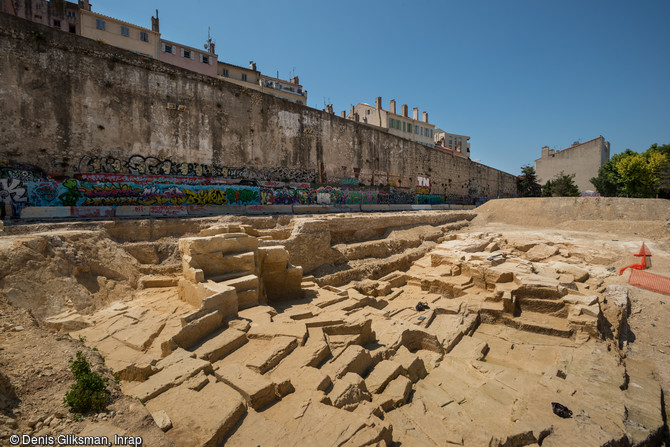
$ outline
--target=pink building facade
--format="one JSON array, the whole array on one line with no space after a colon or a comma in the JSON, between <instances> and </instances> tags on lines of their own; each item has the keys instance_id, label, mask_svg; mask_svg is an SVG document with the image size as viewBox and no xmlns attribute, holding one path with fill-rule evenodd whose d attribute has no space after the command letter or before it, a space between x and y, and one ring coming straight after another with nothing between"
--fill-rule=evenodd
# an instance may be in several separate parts
<instances>
[{"instance_id":1,"label":"pink building facade","mask_svg":"<svg viewBox=\"0 0 670 447\"><path fill-rule=\"evenodd\" d=\"M209 44L209 51L200 50L162 39L161 40L159 55L159 60L177 66L196 72L217 78L217 56L214 52L214 44Z\"/></svg>"}]
</instances>

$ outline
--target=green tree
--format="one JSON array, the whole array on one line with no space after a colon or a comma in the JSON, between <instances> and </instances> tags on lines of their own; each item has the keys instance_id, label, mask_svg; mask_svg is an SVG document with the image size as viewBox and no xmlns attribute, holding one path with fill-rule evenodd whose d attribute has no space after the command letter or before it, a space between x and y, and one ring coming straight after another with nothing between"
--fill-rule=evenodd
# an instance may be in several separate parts
<instances>
[{"instance_id":1,"label":"green tree","mask_svg":"<svg viewBox=\"0 0 670 447\"><path fill-rule=\"evenodd\" d=\"M553 180L548 180L542 188L542 197L575 197L580 195L579 189L574 182L574 174L569 175L562 172L555 176Z\"/></svg>"},{"instance_id":2,"label":"green tree","mask_svg":"<svg viewBox=\"0 0 670 447\"><path fill-rule=\"evenodd\" d=\"M519 197L539 197L541 194L541 185L537 181L536 171L534 167L530 165L526 165L521 168L522 174L517 177L517 189Z\"/></svg>"},{"instance_id":3,"label":"green tree","mask_svg":"<svg viewBox=\"0 0 670 447\"><path fill-rule=\"evenodd\" d=\"M660 196L665 197L670 195L670 145L659 145L655 143L646 151L641 154L628 149L622 153L615 155L604 165L599 170L598 176L590 180L602 196L642 197L653 197Z\"/></svg>"}]
</instances>

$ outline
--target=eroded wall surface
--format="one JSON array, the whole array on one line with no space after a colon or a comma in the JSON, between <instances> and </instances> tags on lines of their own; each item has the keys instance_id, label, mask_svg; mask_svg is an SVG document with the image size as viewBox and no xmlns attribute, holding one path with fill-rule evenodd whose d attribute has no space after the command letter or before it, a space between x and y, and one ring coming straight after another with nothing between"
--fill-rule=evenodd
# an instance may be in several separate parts
<instances>
[{"instance_id":1,"label":"eroded wall surface","mask_svg":"<svg viewBox=\"0 0 670 447\"><path fill-rule=\"evenodd\" d=\"M26 206L144 205L201 204L371 203L473 203L476 199L515 196L515 177L507 173L352 122L322 111L303 106L124 51L92 40L59 31L0 13L0 101L3 113L0 123L0 194L16 210Z\"/></svg>"}]
</instances>

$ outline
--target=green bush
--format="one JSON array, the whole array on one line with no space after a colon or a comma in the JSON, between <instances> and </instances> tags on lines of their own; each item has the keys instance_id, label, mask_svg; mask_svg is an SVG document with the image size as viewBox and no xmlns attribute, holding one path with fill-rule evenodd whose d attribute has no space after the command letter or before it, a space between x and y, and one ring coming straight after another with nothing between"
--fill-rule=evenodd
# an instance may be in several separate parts
<instances>
[{"instance_id":1,"label":"green bush","mask_svg":"<svg viewBox=\"0 0 670 447\"><path fill-rule=\"evenodd\" d=\"M88 361L80 350L76 355L76 359L70 359L70 369L76 381L64 397L64 402L70 409L73 413L85 413L91 410L98 412L105 410L109 396L109 392L107 389L107 379L96 373L92 372Z\"/></svg>"}]
</instances>

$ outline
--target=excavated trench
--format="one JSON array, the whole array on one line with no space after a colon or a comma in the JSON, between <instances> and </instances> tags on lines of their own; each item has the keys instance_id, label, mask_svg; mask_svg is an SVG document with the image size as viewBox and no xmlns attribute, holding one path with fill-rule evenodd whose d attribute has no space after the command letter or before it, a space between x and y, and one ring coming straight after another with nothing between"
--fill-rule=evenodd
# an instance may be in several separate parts
<instances>
[{"instance_id":1,"label":"excavated trench","mask_svg":"<svg viewBox=\"0 0 670 447\"><path fill-rule=\"evenodd\" d=\"M662 388L668 385L652 361L632 355L626 348L635 342L630 323L642 297L611 270L626 264L637 238L565 231L554 233L484 221L509 203L485 212L429 212L359 215L147 220L9 227L0 239L0 291L13 306L28 308L44 330L59 331L97 350L120 377L123 394L140 400L169 439L177 445L488 445L492 446L559 445L660 445L665 427ZM650 243L660 269L669 265L668 235ZM573 417L564 419L552 412L552 401L572 409ZM122 421L114 414L108 422L121 431ZM37 425L18 420L29 432L38 433Z\"/></svg>"}]
</instances>

